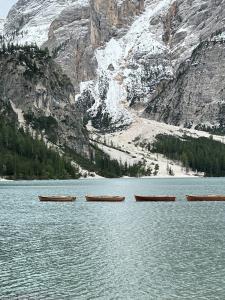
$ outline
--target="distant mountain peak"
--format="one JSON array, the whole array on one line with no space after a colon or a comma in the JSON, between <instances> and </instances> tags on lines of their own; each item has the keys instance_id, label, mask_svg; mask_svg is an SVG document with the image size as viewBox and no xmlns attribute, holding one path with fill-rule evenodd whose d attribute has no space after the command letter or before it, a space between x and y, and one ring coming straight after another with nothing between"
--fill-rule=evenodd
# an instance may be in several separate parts
<instances>
[{"instance_id":1,"label":"distant mountain peak","mask_svg":"<svg viewBox=\"0 0 225 300\"><path fill-rule=\"evenodd\" d=\"M5 29L5 34L9 36L14 43L24 44L26 43L30 44L35 42L39 47L48 40L48 35L49 29L51 24L64 9L72 5L76 4L82 6L88 4L88 0L26 0L19 0L11 9L8 14Z\"/></svg>"}]
</instances>

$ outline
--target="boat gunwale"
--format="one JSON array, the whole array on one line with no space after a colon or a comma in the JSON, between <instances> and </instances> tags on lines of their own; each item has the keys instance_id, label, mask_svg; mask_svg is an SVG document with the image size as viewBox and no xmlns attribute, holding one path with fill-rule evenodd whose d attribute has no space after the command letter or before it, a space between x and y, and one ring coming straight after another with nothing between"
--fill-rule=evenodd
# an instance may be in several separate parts
<instances>
[{"instance_id":1,"label":"boat gunwale","mask_svg":"<svg viewBox=\"0 0 225 300\"><path fill-rule=\"evenodd\" d=\"M85 196L86 200L86 201L91 202L122 202L126 199L125 198L124 196L113 196L105 195L97 196L87 195Z\"/></svg>"},{"instance_id":2,"label":"boat gunwale","mask_svg":"<svg viewBox=\"0 0 225 300\"><path fill-rule=\"evenodd\" d=\"M211 202L216 201L214 202L219 201L217 202L221 201L225 201L225 195L186 195L187 202L188 201L194 201L192 202L197 201L213 201Z\"/></svg>"},{"instance_id":3,"label":"boat gunwale","mask_svg":"<svg viewBox=\"0 0 225 300\"><path fill-rule=\"evenodd\" d=\"M57 195L59 196L38 196L40 201L43 202L72 202L76 200L76 197L74 196L63 196Z\"/></svg>"},{"instance_id":4,"label":"boat gunwale","mask_svg":"<svg viewBox=\"0 0 225 300\"><path fill-rule=\"evenodd\" d=\"M138 201L142 202L140 201L153 202L175 202L176 200L176 196L162 195L135 195L135 198L138 203Z\"/></svg>"}]
</instances>

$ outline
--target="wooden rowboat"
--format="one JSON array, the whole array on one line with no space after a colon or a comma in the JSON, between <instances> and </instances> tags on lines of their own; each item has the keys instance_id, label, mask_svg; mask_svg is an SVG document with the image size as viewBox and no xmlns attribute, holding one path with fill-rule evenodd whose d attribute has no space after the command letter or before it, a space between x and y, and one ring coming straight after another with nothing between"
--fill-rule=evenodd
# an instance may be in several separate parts
<instances>
[{"instance_id":1,"label":"wooden rowboat","mask_svg":"<svg viewBox=\"0 0 225 300\"><path fill-rule=\"evenodd\" d=\"M174 196L154 195L149 196L145 196L135 195L136 202L137 201L141 201L158 202L171 202L176 201L176 197Z\"/></svg>"},{"instance_id":2,"label":"wooden rowboat","mask_svg":"<svg viewBox=\"0 0 225 300\"><path fill-rule=\"evenodd\" d=\"M72 202L76 200L76 197L68 196L39 196L39 200L43 202Z\"/></svg>"},{"instance_id":3,"label":"wooden rowboat","mask_svg":"<svg viewBox=\"0 0 225 300\"><path fill-rule=\"evenodd\" d=\"M186 197L188 201L225 201L225 196L223 195L187 195Z\"/></svg>"},{"instance_id":4,"label":"wooden rowboat","mask_svg":"<svg viewBox=\"0 0 225 300\"><path fill-rule=\"evenodd\" d=\"M117 196L110 196L104 195L102 196L86 196L86 200L90 202L92 201L95 202L121 202L125 200L125 197Z\"/></svg>"}]
</instances>

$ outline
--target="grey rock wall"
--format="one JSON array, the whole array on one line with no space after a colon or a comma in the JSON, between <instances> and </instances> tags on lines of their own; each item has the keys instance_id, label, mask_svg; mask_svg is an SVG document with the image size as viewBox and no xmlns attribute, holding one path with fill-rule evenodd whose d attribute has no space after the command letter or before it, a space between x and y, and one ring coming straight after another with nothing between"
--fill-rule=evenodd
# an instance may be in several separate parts
<instances>
[{"instance_id":1,"label":"grey rock wall","mask_svg":"<svg viewBox=\"0 0 225 300\"><path fill-rule=\"evenodd\" d=\"M224 127L225 123L225 50L225 43L221 41L211 41L209 42L202 42L194 52L189 60L180 65L173 80L162 85L161 90L150 101L144 115L149 118L175 125L188 127L199 128L203 125L217 127Z\"/></svg>"},{"instance_id":2,"label":"grey rock wall","mask_svg":"<svg viewBox=\"0 0 225 300\"><path fill-rule=\"evenodd\" d=\"M41 120L42 117L52 117L56 126L50 127L51 131L49 133L49 128L46 128L46 134L52 137L54 132L54 143L62 148L65 146L81 154L89 155L89 145L87 133L83 125L83 120L81 115L74 102L74 89L68 77L64 75L56 63L47 57L31 57L23 54L22 50L18 51L14 51L14 54L8 54L0 55L0 102L7 106L12 102L14 106L21 111L28 125L34 120ZM25 116L29 116L28 120Z\"/></svg>"}]
</instances>

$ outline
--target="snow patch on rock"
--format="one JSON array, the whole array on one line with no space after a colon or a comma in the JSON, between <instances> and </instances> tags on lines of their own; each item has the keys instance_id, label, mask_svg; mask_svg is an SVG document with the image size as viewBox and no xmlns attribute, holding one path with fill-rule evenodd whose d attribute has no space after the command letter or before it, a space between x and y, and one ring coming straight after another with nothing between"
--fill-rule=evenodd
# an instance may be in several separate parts
<instances>
[{"instance_id":1,"label":"snow patch on rock","mask_svg":"<svg viewBox=\"0 0 225 300\"><path fill-rule=\"evenodd\" d=\"M132 24L125 35L119 38L113 38L104 46L97 49L95 53L98 65L97 74L97 78L92 85L87 86L95 100L94 104L89 111L92 116L96 116L99 110L99 107L103 108L103 113L107 113L115 127L119 127L132 124L133 119L129 107L134 104L135 100L143 104L147 102L146 95L153 92L158 81L172 76L172 70L166 57L168 50L162 39L163 33L163 27L162 22L155 23L151 25L152 18L159 17L165 13L172 1L170 0L162 0L160 1L152 1L146 5L146 9L144 13L137 17ZM158 57L165 57L160 63ZM104 85L104 96L101 90ZM86 90L82 88L83 93ZM149 83L151 78L151 86Z\"/></svg>"},{"instance_id":2,"label":"snow patch on rock","mask_svg":"<svg viewBox=\"0 0 225 300\"><path fill-rule=\"evenodd\" d=\"M22 110L22 109L17 108L15 104L11 101L10 102L11 106L13 110L16 114L18 118L19 125L22 127L24 127L26 123L25 118L24 120L24 116Z\"/></svg>"},{"instance_id":3,"label":"snow patch on rock","mask_svg":"<svg viewBox=\"0 0 225 300\"><path fill-rule=\"evenodd\" d=\"M63 1L57 0L30 0L25 2L20 0L13 6L8 15L5 30L5 34L10 37L11 41L15 43L23 44L28 43L35 43L39 46L43 45L48 39L48 34L51 23L57 18L64 9L69 7L75 4L81 6L87 5L89 0L67 0ZM17 35L13 34L14 31L19 31L15 34Z\"/></svg>"},{"instance_id":4,"label":"snow patch on rock","mask_svg":"<svg viewBox=\"0 0 225 300\"><path fill-rule=\"evenodd\" d=\"M5 19L1 18L0 19L0 35L3 35L4 26L5 22Z\"/></svg>"}]
</instances>

